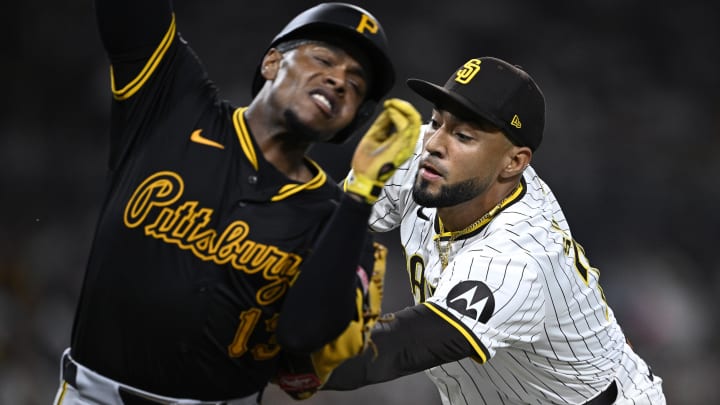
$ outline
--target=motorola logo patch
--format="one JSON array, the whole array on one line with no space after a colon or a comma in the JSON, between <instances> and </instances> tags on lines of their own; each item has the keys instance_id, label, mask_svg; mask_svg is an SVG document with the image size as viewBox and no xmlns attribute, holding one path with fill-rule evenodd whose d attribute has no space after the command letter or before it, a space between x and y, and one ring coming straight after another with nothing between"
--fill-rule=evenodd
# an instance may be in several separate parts
<instances>
[{"instance_id":1,"label":"motorola logo patch","mask_svg":"<svg viewBox=\"0 0 720 405\"><path fill-rule=\"evenodd\" d=\"M473 318L482 323L486 323L490 318L494 311L494 297L488 286L482 282L478 281L463 281L451 289L448 295L446 302L447 306L466 316Z\"/></svg>"}]
</instances>

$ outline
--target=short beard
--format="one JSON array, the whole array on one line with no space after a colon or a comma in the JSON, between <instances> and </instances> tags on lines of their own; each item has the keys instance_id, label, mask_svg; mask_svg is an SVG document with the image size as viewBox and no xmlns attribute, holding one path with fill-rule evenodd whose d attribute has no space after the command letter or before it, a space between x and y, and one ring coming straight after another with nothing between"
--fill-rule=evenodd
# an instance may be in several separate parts
<instances>
[{"instance_id":1,"label":"short beard","mask_svg":"<svg viewBox=\"0 0 720 405\"><path fill-rule=\"evenodd\" d=\"M433 195L427 191L429 181L418 178L413 188L412 193L413 200L418 204L422 206L440 208L453 206L471 200L486 191L489 185L487 182L483 184L478 178L469 179L458 183L442 186L438 195Z\"/></svg>"},{"instance_id":2,"label":"short beard","mask_svg":"<svg viewBox=\"0 0 720 405\"><path fill-rule=\"evenodd\" d=\"M332 135L321 131L317 131L309 127L300 121L296 113L289 108L285 110L284 115L285 120L288 131L294 141L305 143L325 142L332 138Z\"/></svg>"}]
</instances>

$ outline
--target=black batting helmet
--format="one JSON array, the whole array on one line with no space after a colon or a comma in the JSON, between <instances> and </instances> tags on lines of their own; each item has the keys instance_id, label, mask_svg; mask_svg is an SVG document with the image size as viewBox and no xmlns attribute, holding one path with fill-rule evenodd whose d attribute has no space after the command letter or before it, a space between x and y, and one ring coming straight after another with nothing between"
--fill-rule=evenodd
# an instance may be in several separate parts
<instances>
[{"instance_id":1,"label":"black batting helmet","mask_svg":"<svg viewBox=\"0 0 720 405\"><path fill-rule=\"evenodd\" d=\"M378 104L394 85L395 79L395 71L389 56L389 47L384 30L376 18L363 8L346 3L330 2L317 5L304 11L291 20L272 41L267 49L274 47L286 41L298 39L313 39L335 43L350 43L366 54L370 62L371 80L366 99L359 109L353 122L334 136L329 142L341 143L348 139L353 132L371 119ZM253 98L262 88L264 81L258 65L252 85Z\"/></svg>"}]
</instances>

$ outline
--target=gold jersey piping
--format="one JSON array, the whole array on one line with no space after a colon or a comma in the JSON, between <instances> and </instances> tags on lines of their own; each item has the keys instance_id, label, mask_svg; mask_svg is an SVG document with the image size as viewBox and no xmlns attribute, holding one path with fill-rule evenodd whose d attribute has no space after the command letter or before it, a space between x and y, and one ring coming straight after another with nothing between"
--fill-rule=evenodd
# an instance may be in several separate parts
<instances>
[{"instance_id":1,"label":"gold jersey piping","mask_svg":"<svg viewBox=\"0 0 720 405\"><path fill-rule=\"evenodd\" d=\"M173 14L169 28L162 40L141 71L134 79L121 89L116 88L114 71L111 64L110 68L111 90L115 99L120 101L129 99L144 85L155 70L166 53L175 37L176 27L175 15Z\"/></svg>"}]
</instances>

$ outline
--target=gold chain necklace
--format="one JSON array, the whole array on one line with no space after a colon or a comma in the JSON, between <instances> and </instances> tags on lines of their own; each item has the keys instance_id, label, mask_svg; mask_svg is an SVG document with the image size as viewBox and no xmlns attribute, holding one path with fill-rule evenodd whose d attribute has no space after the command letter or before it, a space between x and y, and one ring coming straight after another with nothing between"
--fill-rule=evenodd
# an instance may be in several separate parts
<instances>
[{"instance_id":1,"label":"gold chain necklace","mask_svg":"<svg viewBox=\"0 0 720 405\"><path fill-rule=\"evenodd\" d=\"M509 195L502 200L494 207L473 223L459 231L445 231L441 218L438 216L439 233L433 236L443 271L447 267L452 249L452 243L459 237L471 233L490 222L491 219L503 208L517 197L523 190L522 181ZM441 240L446 239L446 243L442 244Z\"/></svg>"}]
</instances>

